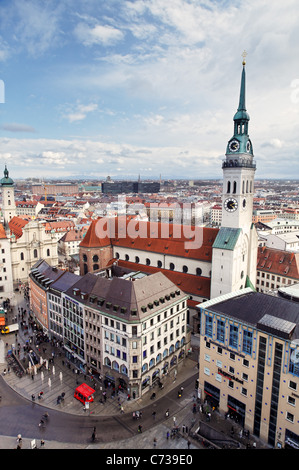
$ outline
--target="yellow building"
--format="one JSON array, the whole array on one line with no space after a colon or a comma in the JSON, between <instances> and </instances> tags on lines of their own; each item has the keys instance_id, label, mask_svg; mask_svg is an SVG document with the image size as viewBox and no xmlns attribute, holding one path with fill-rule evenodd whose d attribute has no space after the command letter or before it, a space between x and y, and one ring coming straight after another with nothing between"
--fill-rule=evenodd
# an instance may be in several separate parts
<instances>
[{"instance_id":1,"label":"yellow building","mask_svg":"<svg viewBox=\"0 0 299 470\"><path fill-rule=\"evenodd\" d=\"M252 434L272 447L299 448L299 303L275 296L253 291L250 287L230 294L224 295L199 305L200 327L199 393L202 401L207 402L222 414L228 414Z\"/></svg>"}]
</instances>

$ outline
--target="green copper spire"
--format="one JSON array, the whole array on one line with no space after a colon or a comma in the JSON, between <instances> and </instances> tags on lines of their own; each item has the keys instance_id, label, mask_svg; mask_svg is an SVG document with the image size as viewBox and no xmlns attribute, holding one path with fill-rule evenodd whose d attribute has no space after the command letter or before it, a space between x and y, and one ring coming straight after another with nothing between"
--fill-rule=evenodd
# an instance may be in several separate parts
<instances>
[{"instance_id":1,"label":"green copper spire","mask_svg":"<svg viewBox=\"0 0 299 470\"><path fill-rule=\"evenodd\" d=\"M235 114L233 119L234 123L234 133L227 146L226 154L230 159L232 155L236 155L244 154L249 155L253 157L252 145L249 139L248 129L250 117L246 109L246 83L245 60L246 52L244 51L242 55L243 59L242 65L243 65L241 77L241 81L238 110Z\"/></svg>"},{"instance_id":2,"label":"green copper spire","mask_svg":"<svg viewBox=\"0 0 299 470\"><path fill-rule=\"evenodd\" d=\"M9 177L9 173L7 169L7 167L5 164L4 176L5 177L0 180L0 185L3 186L12 186L14 185L14 181Z\"/></svg>"},{"instance_id":3,"label":"green copper spire","mask_svg":"<svg viewBox=\"0 0 299 470\"><path fill-rule=\"evenodd\" d=\"M245 65L245 60L243 60L243 67L241 79L240 96L238 109L234 117L234 121L249 121L250 119L249 115L246 110L245 99L246 90L245 87L246 82Z\"/></svg>"}]
</instances>

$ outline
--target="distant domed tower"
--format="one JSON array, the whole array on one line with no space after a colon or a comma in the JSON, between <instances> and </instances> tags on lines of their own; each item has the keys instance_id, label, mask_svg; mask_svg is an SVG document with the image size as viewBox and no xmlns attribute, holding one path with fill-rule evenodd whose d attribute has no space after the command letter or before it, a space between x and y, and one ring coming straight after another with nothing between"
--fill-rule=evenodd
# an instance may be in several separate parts
<instances>
[{"instance_id":1,"label":"distant domed tower","mask_svg":"<svg viewBox=\"0 0 299 470\"><path fill-rule=\"evenodd\" d=\"M9 221L16 215L16 208L14 194L14 181L9 177L9 173L5 164L4 177L0 181L1 186L2 198L2 211L5 229L7 229Z\"/></svg>"},{"instance_id":2,"label":"distant domed tower","mask_svg":"<svg viewBox=\"0 0 299 470\"><path fill-rule=\"evenodd\" d=\"M107 235L107 231L105 227L109 223L109 219L99 218L101 219L93 220L87 232L79 246L80 268L80 274L83 275L89 272L93 273L102 269L105 268L113 257L113 251L110 237Z\"/></svg>"}]
</instances>

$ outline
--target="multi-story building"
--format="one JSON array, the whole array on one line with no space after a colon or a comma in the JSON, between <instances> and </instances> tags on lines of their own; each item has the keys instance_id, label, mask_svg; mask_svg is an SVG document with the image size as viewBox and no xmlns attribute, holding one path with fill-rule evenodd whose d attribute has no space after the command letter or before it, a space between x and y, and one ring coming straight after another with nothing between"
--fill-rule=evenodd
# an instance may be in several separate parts
<instances>
[{"instance_id":1,"label":"multi-story building","mask_svg":"<svg viewBox=\"0 0 299 470\"><path fill-rule=\"evenodd\" d=\"M154 381L162 378L165 373L184 359L190 338L187 331L187 296L160 272L149 276L132 276L108 279L88 273L63 294L64 342L68 358L83 369L87 369L99 374L116 386L124 388L133 396L138 397L147 391Z\"/></svg>"},{"instance_id":2,"label":"multi-story building","mask_svg":"<svg viewBox=\"0 0 299 470\"><path fill-rule=\"evenodd\" d=\"M37 184L32 184L32 194L49 196L49 195L66 194L72 195L73 194L77 194L79 189L77 188L79 188L78 184L68 183L47 184L41 183L35 183Z\"/></svg>"},{"instance_id":3,"label":"multi-story building","mask_svg":"<svg viewBox=\"0 0 299 470\"><path fill-rule=\"evenodd\" d=\"M266 224L276 219L277 218L277 214L274 210L268 209L255 209L253 212L252 220L254 224L260 222Z\"/></svg>"},{"instance_id":4,"label":"multi-story building","mask_svg":"<svg viewBox=\"0 0 299 470\"><path fill-rule=\"evenodd\" d=\"M281 287L285 287L288 285L299 283L299 253L295 253L264 247L259 247L258 251L257 268L257 276L256 287L257 291L264 292L277 290Z\"/></svg>"},{"instance_id":5,"label":"multi-story building","mask_svg":"<svg viewBox=\"0 0 299 470\"><path fill-rule=\"evenodd\" d=\"M216 204L217 205L213 205L210 210L210 223L215 226L220 226L222 221L222 205Z\"/></svg>"},{"instance_id":6,"label":"multi-story building","mask_svg":"<svg viewBox=\"0 0 299 470\"><path fill-rule=\"evenodd\" d=\"M40 201L32 200L27 200L25 201L16 201L16 215L21 216L28 216L34 218L36 218L39 212L43 209L44 205L39 202Z\"/></svg>"},{"instance_id":7,"label":"multi-story building","mask_svg":"<svg viewBox=\"0 0 299 470\"><path fill-rule=\"evenodd\" d=\"M298 404L299 394L299 304L282 298L256 292L248 288L213 299L199 306L199 314L201 322L200 347L199 391L202 400L208 402L222 413L226 413L235 418L246 430L272 447L290 447L299 448L299 408Z\"/></svg>"},{"instance_id":8,"label":"multi-story building","mask_svg":"<svg viewBox=\"0 0 299 470\"><path fill-rule=\"evenodd\" d=\"M0 256L1 254L0 263L0 299L5 300L9 299L10 302L13 306L14 302L14 294L12 273L11 264L10 239L8 235L5 230L2 224L0 224Z\"/></svg>"},{"instance_id":9,"label":"multi-story building","mask_svg":"<svg viewBox=\"0 0 299 470\"><path fill-rule=\"evenodd\" d=\"M73 228L65 233L58 241L58 252L66 258L68 259L75 255L79 255L79 246L85 235L88 227L79 228Z\"/></svg>"},{"instance_id":10,"label":"multi-story building","mask_svg":"<svg viewBox=\"0 0 299 470\"><path fill-rule=\"evenodd\" d=\"M49 333L49 325L48 302L47 296L49 288L53 282L60 278L64 272L56 268L51 266L43 260L39 260L32 268L29 277L30 299L30 308L36 320L45 333Z\"/></svg>"}]
</instances>

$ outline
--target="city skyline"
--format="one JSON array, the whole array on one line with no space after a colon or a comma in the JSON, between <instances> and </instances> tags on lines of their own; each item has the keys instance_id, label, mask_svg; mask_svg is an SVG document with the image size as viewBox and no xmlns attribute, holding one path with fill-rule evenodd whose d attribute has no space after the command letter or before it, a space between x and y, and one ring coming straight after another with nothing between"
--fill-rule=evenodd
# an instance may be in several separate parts
<instances>
[{"instance_id":1,"label":"city skyline","mask_svg":"<svg viewBox=\"0 0 299 470\"><path fill-rule=\"evenodd\" d=\"M164 0L146 1L126 1L114 0L109 2L66 0L48 3L32 0L26 2L5 0L1 2L0 71L2 99L0 103L0 161L3 168L6 163L12 177L65 178L69 176L81 178L126 178L159 179L192 179L221 178L221 162L224 157L227 142L233 135L233 116L237 108L242 65L242 51L248 51L246 70L247 81L246 104L250 117L249 130L257 166L256 178L293 178L298 174L299 72L295 59L298 48L298 18L295 1L289 0L284 3L252 0L249 5L236 0L216 2L205 0L176 0L170 4Z\"/></svg>"}]
</instances>

